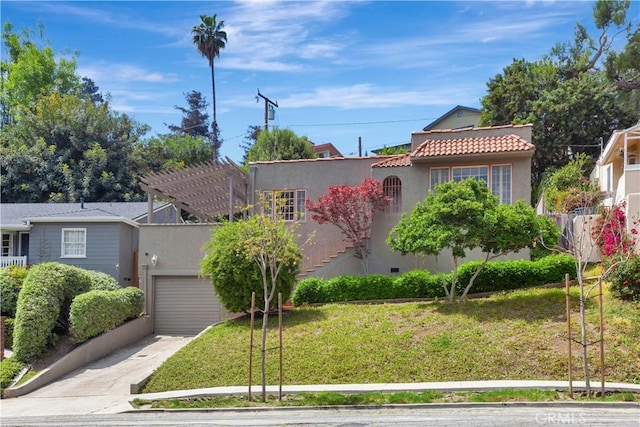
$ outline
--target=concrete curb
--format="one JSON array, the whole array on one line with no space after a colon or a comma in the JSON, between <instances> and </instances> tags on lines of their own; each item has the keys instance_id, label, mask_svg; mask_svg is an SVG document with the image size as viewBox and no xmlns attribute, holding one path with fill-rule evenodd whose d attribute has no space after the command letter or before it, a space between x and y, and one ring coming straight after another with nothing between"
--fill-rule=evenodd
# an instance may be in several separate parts
<instances>
[{"instance_id":1,"label":"concrete curb","mask_svg":"<svg viewBox=\"0 0 640 427\"><path fill-rule=\"evenodd\" d=\"M432 391L447 392L475 391L482 392L506 389L522 389L560 390L565 391L569 389L569 383L565 381L548 381L526 380L522 381L506 380L496 380L494 381L472 381L398 384L394 383L364 384L297 385L282 386L283 394L295 394L307 392L335 392L345 394L353 394L371 392L399 392L403 391L416 392ZM130 398L129 403L135 399L148 400L179 399L186 399L229 396L239 396L247 394L249 388L238 386L232 387L221 387L139 394ZM640 393L640 385L623 383L605 383L606 391ZM586 389L585 382L573 382L573 391L581 391ZM278 394L278 386L266 386L267 393L271 395ZM252 386L252 394L257 395L261 393L261 386ZM592 390L599 390L600 384L592 383Z\"/></svg>"},{"instance_id":2,"label":"concrete curb","mask_svg":"<svg viewBox=\"0 0 640 427\"><path fill-rule=\"evenodd\" d=\"M170 409L165 409L161 408L155 409L134 409L125 411L120 413L148 413L171 412L234 412L277 411L322 410L356 409L365 410L377 410L383 407L389 409L449 409L453 407L461 409L482 407L489 408L520 407L548 408L559 407L594 408L610 408L633 409L640 408L640 403L634 402L588 402L578 401L556 402L552 401L548 402L526 402L472 402L450 403L420 403L416 404L358 405L307 406L280 406L246 407L202 408Z\"/></svg>"}]
</instances>

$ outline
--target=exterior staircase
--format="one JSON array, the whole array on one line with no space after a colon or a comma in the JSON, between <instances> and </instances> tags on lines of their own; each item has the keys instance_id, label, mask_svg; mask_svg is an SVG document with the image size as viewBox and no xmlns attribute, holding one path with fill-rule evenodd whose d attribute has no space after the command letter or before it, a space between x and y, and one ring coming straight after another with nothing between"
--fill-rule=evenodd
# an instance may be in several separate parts
<instances>
[{"instance_id":1,"label":"exterior staircase","mask_svg":"<svg viewBox=\"0 0 640 427\"><path fill-rule=\"evenodd\" d=\"M315 271L327 265L339 257L347 252L347 250L353 247L351 244L343 241L332 241L328 242L315 243L307 247L303 248L303 261L301 273L297 276L299 280L307 277Z\"/></svg>"}]
</instances>

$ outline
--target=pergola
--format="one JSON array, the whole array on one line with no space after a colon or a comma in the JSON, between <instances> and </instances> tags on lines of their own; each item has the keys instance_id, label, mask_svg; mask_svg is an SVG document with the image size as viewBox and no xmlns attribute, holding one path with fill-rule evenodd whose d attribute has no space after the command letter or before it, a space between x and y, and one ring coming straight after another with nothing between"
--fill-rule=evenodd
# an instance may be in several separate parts
<instances>
[{"instance_id":1,"label":"pergola","mask_svg":"<svg viewBox=\"0 0 640 427\"><path fill-rule=\"evenodd\" d=\"M169 201L178 208L188 212L204 221L210 221L215 220L223 216L227 216L231 219L233 215L244 210L247 203L247 175L230 158L223 160L218 160L182 169L177 169L166 172L154 173L140 178L140 186L147 193L149 204L148 221L152 222L153 199L157 198Z\"/></svg>"}]
</instances>

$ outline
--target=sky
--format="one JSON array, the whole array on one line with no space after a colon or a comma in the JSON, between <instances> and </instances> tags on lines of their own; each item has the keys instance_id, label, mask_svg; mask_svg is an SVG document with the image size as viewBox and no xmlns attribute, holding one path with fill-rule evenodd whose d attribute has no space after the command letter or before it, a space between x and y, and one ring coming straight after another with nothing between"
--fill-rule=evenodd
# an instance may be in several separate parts
<instances>
[{"instance_id":1,"label":"sky","mask_svg":"<svg viewBox=\"0 0 640 427\"><path fill-rule=\"evenodd\" d=\"M410 142L413 131L418 131L457 105L478 108L487 90L487 83L517 58L534 61L549 53L556 44L572 41L575 24L580 21L594 37L599 34L592 21L593 1L382 1L55 1L1 0L0 9L2 24L10 21L16 33L24 29L36 30L41 22L46 40L60 58L77 53L77 74L91 78L104 95L109 94L111 108L151 127L147 138L168 132L168 125L179 125L183 115L174 106L187 107L185 94L199 90L209 103L208 113L212 119L211 75L208 62L193 45L191 30L200 23L200 15L216 15L227 33L227 45L215 62L216 110L222 139L221 156L240 163L249 125L264 126L264 100L257 97L258 92L279 104L268 127L287 128L317 144L331 142L346 156L358 154L358 138L362 141L362 154L371 154L371 150ZM628 17L640 21L640 1L633 1Z\"/></svg>"}]
</instances>

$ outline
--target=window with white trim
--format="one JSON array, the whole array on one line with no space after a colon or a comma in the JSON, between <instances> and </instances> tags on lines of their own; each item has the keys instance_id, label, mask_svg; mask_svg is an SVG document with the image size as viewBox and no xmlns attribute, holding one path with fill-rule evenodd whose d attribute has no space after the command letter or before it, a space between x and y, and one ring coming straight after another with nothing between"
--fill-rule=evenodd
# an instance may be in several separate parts
<instances>
[{"instance_id":1,"label":"window with white trim","mask_svg":"<svg viewBox=\"0 0 640 427\"><path fill-rule=\"evenodd\" d=\"M86 258L86 228L62 228L62 241L61 258Z\"/></svg>"},{"instance_id":2,"label":"window with white trim","mask_svg":"<svg viewBox=\"0 0 640 427\"><path fill-rule=\"evenodd\" d=\"M278 212L278 216L286 221L302 221L306 220L306 190L302 189L296 190L283 190L267 191L263 192L264 203L265 205L263 210L266 215L273 216L273 212Z\"/></svg>"},{"instance_id":3,"label":"window with white trim","mask_svg":"<svg viewBox=\"0 0 640 427\"><path fill-rule=\"evenodd\" d=\"M452 167L452 178L454 182L459 182L471 177L479 181L483 180L488 186L488 182L489 184L488 167L486 166L473 166L469 167Z\"/></svg>"},{"instance_id":4,"label":"window with white trim","mask_svg":"<svg viewBox=\"0 0 640 427\"><path fill-rule=\"evenodd\" d=\"M436 186L449 181L449 168L448 167L444 168L430 168L430 190L434 190Z\"/></svg>"},{"instance_id":5,"label":"window with white trim","mask_svg":"<svg viewBox=\"0 0 640 427\"><path fill-rule=\"evenodd\" d=\"M511 204L511 165L491 165L491 189L493 194L499 197L499 202L505 204Z\"/></svg>"}]
</instances>

